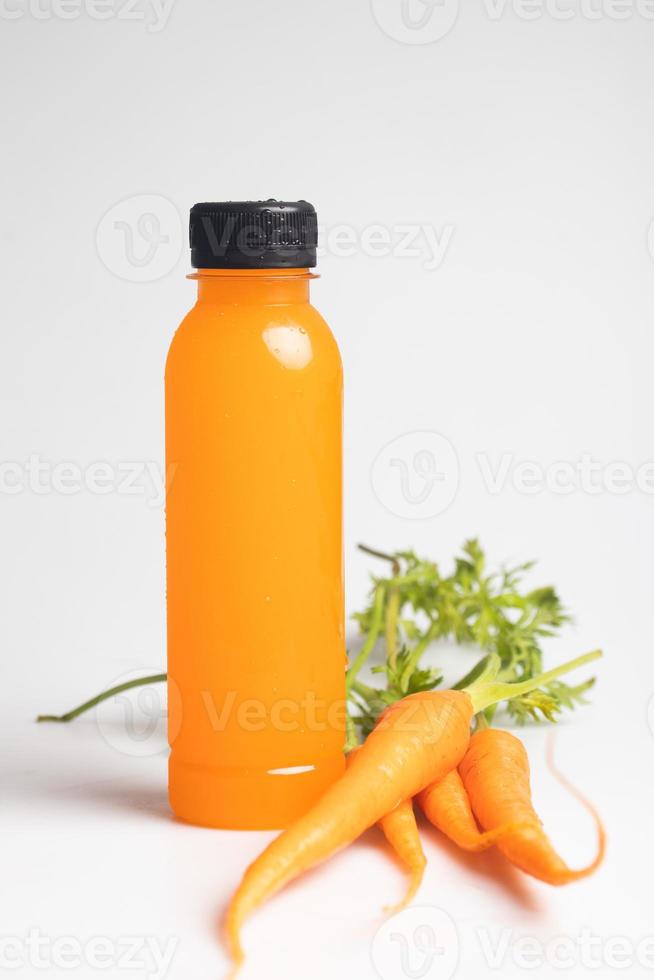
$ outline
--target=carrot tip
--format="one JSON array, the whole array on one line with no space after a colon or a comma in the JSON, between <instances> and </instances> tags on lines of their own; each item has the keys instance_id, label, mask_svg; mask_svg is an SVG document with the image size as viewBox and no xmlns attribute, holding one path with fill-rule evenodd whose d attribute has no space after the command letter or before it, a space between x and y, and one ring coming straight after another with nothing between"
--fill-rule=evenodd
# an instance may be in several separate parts
<instances>
[{"instance_id":1,"label":"carrot tip","mask_svg":"<svg viewBox=\"0 0 654 980\"><path fill-rule=\"evenodd\" d=\"M225 935L229 952L234 965L230 978L236 976L245 958L244 950L241 942L240 931L242 923L242 919L236 914L234 908L228 910L225 926Z\"/></svg>"},{"instance_id":2,"label":"carrot tip","mask_svg":"<svg viewBox=\"0 0 654 980\"><path fill-rule=\"evenodd\" d=\"M240 974L243 960L233 964L227 977L227 980L236 980L237 976Z\"/></svg>"},{"instance_id":3,"label":"carrot tip","mask_svg":"<svg viewBox=\"0 0 654 980\"><path fill-rule=\"evenodd\" d=\"M551 732L546 747L546 761L549 769L554 777L572 796L578 800L591 816L596 826L598 839L595 857L587 866L579 869L571 869L557 881L553 884L563 884L581 879L593 873L604 860L606 847L606 834L604 825L597 809L585 795L565 776L561 773L555 763L554 756L554 736Z\"/></svg>"},{"instance_id":4,"label":"carrot tip","mask_svg":"<svg viewBox=\"0 0 654 980\"><path fill-rule=\"evenodd\" d=\"M229 943L230 953L236 969L240 968L245 958L245 954L239 938L236 936L229 936Z\"/></svg>"},{"instance_id":5,"label":"carrot tip","mask_svg":"<svg viewBox=\"0 0 654 980\"><path fill-rule=\"evenodd\" d=\"M415 871L411 876L410 884L403 899L398 903L384 906L382 911L386 914L392 915L403 910L414 898L423 880L425 864L420 869Z\"/></svg>"}]
</instances>

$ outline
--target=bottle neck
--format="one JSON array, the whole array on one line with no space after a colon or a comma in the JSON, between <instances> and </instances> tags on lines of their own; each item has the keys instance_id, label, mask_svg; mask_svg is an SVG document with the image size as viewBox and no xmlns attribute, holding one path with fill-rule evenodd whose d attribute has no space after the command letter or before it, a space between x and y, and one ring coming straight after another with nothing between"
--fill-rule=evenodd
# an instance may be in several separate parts
<instances>
[{"instance_id":1,"label":"bottle neck","mask_svg":"<svg viewBox=\"0 0 654 980\"><path fill-rule=\"evenodd\" d=\"M285 305L309 302L309 282L317 276L305 267L296 269L264 269L248 270L200 269L187 277L198 281L198 302L214 304Z\"/></svg>"}]
</instances>

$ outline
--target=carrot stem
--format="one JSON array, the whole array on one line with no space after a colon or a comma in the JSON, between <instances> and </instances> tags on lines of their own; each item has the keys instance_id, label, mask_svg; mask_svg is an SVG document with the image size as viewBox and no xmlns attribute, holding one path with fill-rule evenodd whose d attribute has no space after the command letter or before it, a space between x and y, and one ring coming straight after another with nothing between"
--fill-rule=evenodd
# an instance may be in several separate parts
<instances>
[{"instance_id":1,"label":"carrot stem","mask_svg":"<svg viewBox=\"0 0 654 980\"><path fill-rule=\"evenodd\" d=\"M166 673L161 673L131 680L115 686L104 691L73 709L61 715L51 715L45 714L37 715L36 722L69 722L103 701L117 694L135 687L160 682L166 681L167 677Z\"/></svg>"},{"instance_id":2,"label":"carrot stem","mask_svg":"<svg viewBox=\"0 0 654 980\"><path fill-rule=\"evenodd\" d=\"M497 682L496 678L500 667L500 658L494 653L490 655L488 667L480 677L464 689L472 701L475 715L500 701L508 700L521 695L526 694L554 680L560 676L597 659L602 656L602 650L594 650L543 673L524 681L514 682Z\"/></svg>"},{"instance_id":3,"label":"carrot stem","mask_svg":"<svg viewBox=\"0 0 654 980\"><path fill-rule=\"evenodd\" d=\"M396 556L390 554L371 547L361 543L358 543L357 548L366 554L391 562L394 576L398 576L400 572L400 563Z\"/></svg>"},{"instance_id":4,"label":"carrot stem","mask_svg":"<svg viewBox=\"0 0 654 980\"><path fill-rule=\"evenodd\" d=\"M369 700L379 697L379 692L372 687L363 683L363 682L357 680L352 682L351 689L352 691L359 694L360 696Z\"/></svg>"},{"instance_id":5,"label":"carrot stem","mask_svg":"<svg viewBox=\"0 0 654 980\"><path fill-rule=\"evenodd\" d=\"M490 727L486 716L483 712L478 713L480 714L475 715L475 731L480 731L486 729Z\"/></svg>"},{"instance_id":6,"label":"carrot stem","mask_svg":"<svg viewBox=\"0 0 654 980\"><path fill-rule=\"evenodd\" d=\"M451 686L453 690L458 690L467 689L476 681L486 676L486 673L489 668L490 654L486 654L478 661L470 671L455 684Z\"/></svg>"},{"instance_id":7,"label":"carrot stem","mask_svg":"<svg viewBox=\"0 0 654 980\"><path fill-rule=\"evenodd\" d=\"M439 628L437 622L433 622L408 656L402 674L402 681L407 682L425 651L437 636Z\"/></svg>"},{"instance_id":8,"label":"carrot stem","mask_svg":"<svg viewBox=\"0 0 654 980\"><path fill-rule=\"evenodd\" d=\"M378 585L376 589L370 630L360 651L346 674L346 689L348 694L357 675L376 645L381 629L383 621L384 604L386 592L384 586Z\"/></svg>"},{"instance_id":9,"label":"carrot stem","mask_svg":"<svg viewBox=\"0 0 654 980\"><path fill-rule=\"evenodd\" d=\"M348 710L346 717L346 739L344 749L346 754L358 746L358 741L355 724Z\"/></svg>"},{"instance_id":10,"label":"carrot stem","mask_svg":"<svg viewBox=\"0 0 654 980\"><path fill-rule=\"evenodd\" d=\"M389 666L394 669L396 665L397 651L397 622L400 606L400 592L397 584L390 587L386 613L386 619L385 634L387 653L387 661Z\"/></svg>"}]
</instances>

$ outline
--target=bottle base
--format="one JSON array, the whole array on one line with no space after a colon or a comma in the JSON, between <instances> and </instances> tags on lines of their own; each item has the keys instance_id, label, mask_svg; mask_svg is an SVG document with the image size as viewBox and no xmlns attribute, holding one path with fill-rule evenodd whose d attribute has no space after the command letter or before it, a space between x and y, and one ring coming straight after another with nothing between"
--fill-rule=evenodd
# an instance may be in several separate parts
<instances>
[{"instance_id":1,"label":"bottle base","mask_svg":"<svg viewBox=\"0 0 654 980\"><path fill-rule=\"evenodd\" d=\"M191 764L177 760L172 753L169 760L169 803L176 817L186 823L218 829L253 830L282 830L304 814L342 774L345 768L344 756L340 753L311 767L303 766L268 770L215 767Z\"/></svg>"}]
</instances>

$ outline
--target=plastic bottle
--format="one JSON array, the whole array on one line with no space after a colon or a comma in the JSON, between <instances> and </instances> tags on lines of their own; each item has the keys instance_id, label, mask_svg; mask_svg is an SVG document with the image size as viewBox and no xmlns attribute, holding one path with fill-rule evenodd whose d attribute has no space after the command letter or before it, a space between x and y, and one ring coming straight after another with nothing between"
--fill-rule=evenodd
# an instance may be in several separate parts
<instances>
[{"instance_id":1,"label":"plastic bottle","mask_svg":"<svg viewBox=\"0 0 654 980\"><path fill-rule=\"evenodd\" d=\"M176 816L188 822L220 828L282 828L306 810L343 771L345 668L342 554L342 367L337 345L325 321L309 302L310 269L316 264L316 213L309 203L268 201L194 205L189 228L198 299L173 338L166 366L167 586L169 704L169 798Z\"/></svg>"}]
</instances>

